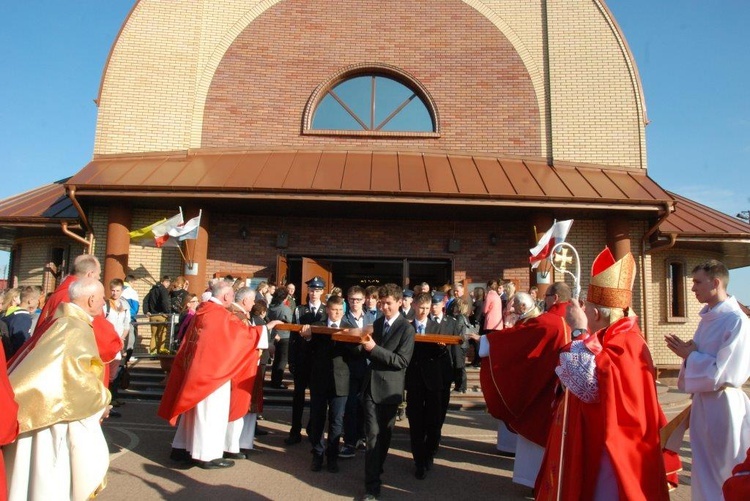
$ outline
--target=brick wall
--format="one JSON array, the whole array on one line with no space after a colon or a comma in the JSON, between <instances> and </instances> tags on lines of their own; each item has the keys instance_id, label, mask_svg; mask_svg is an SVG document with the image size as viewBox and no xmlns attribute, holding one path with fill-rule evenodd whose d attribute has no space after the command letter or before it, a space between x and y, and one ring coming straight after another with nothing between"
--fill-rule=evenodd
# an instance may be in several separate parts
<instances>
[{"instance_id":1,"label":"brick wall","mask_svg":"<svg viewBox=\"0 0 750 501\"><path fill-rule=\"evenodd\" d=\"M22 238L15 240L13 256L19 262L12 268L18 272L13 279L12 287L27 286L42 286L45 294L53 291L56 286L56 280L50 266L52 255L52 249L56 248L69 249L69 260L71 264L75 257L83 252L83 247L78 243L64 235L54 235Z\"/></svg>"},{"instance_id":2,"label":"brick wall","mask_svg":"<svg viewBox=\"0 0 750 501\"><path fill-rule=\"evenodd\" d=\"M490 22L475 10L460 2L404 2L400 0L382 0L378 2L311 0L286 0L265 11L234 40L214 75L204 110L202 147L329 147L477 151L500 155L541 156L540 114L528 71L508 39ZM300 134L303 111L314 90L344 67L369 61L393 65L411 74L428 89L438 107L442 134L440 138L366 138L310 136Z\"/></svg>"},{"instance_id":3,"label":"brick wall","mask_svg":"<svg viewBox=\"0 0 750 501\"><path fill-rule=\"evenodd\" d=\"M102 83L95 154L181 150L212 145L232 145L251 149L269 140L274 147L342 145L341 138L300 138L303 107L315 86L346 64L371 62L392 63L414 73L435 96L442 117L443 137L433 141L345 140L346 147L467 148L484 153L553 155L555 159L645 168L645 150L643 100L633 60L602 0L546 2L549 14L550 87L545 89L545 57L543 12L541 0L420 0L412 2L351 2L248 0L187 0L176 10L167 2L140 0L116 43ZM239 95L220 96L221 87L233 86ZM361 27L341 46L341 35ZM266 107L250 102L266 95ZM220 129L237 131L236 136L222 135ZM221 111L218 99L229 98ZM274 35L284 42L273 45ZM374 37L370 27L380 30ZM242 67L254 72L239 73Z\"/></svg>"}]
</instances>

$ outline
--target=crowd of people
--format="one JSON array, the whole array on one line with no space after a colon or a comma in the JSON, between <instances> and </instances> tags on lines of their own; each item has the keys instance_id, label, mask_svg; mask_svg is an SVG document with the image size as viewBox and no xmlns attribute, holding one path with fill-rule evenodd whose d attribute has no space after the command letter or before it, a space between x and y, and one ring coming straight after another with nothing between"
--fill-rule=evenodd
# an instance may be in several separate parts
<instances>
[{"instance_id":1,"label":"crowd of people","mask_svg":"<svg viewBox=\"0 0 750 501\"><path fill-rule=\"evenodd\" d=\"M461 282L434 288L425 282L406 290L397 285L335 288L325 297L326 282L318 276L306 282L308 296L298 305L293 283L276 286L263 282L254 288L231 278L213 279L201 297L189 292L186 277L162 277L144 298L142 308L151 323L150 354L177 351L157 414L176 427L170 459L205 469L227 468L255 454L255 437L267 433L259 427L266 369L270 366L270 388L287 388L283 378L287 367L294 381L290 431L283 442L290 448L303 441L303 427L312 450L311 471L339 472L340 462L365 451L364 499L378 499L395 421L407 418L415 478L427 479L434 464L452 392L467 392L466 364L481 368L480 379L489 412L499 420L498 449L515 456L513 482L533 488L537 499L666 499L680 466L678 454L669 450L666 420L657 400L654 365L631 305L635 262L630 254L616 261L607 248L596 258L585 302L572 297L570 287L561 281L539 290L517 291L514 281L491 280L469 292ZM130 276L111 280L105 295L99 262L91 254L77 257L72 274L44 301L39 288L27 287L5 293L2 312L3 348L0 359L0 437L5 463L2 490L11 499L87 499L103 488L109 459L100 420L117 416L118 388L136 342L135 319L141 305ZM667 346L683 360L679 388L693 394L690 427L693 499L746 499L750 450L750 402L741 387L750 375L750 322L727 291L728 273L722 264L711 260L693 270L693 292L705 306L693 341L667 336ZM421 335L455 336L455 342L421 342ZM309 419L303 423L306 390L310 393ZM172 315L178 318L173 337L167 334ZM330 334L340 330L350 334L347 340ZM59 438L65 437L66 448L59 450Z\"/></svg>"}]
</instances>

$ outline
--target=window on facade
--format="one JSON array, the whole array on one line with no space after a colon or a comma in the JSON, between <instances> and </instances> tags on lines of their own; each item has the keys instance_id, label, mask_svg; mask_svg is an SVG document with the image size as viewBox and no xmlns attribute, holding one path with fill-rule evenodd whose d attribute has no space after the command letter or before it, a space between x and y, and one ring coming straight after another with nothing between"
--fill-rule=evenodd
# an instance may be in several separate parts
<instances>
[{"instance_id":1,"label":"window on facade","mask_svg":"<svg viewBox=\"0 0 750 501\"><path fill-rule=\"evenodd\" d=\"M668 310L668 321L683 321L687 318L686 303L686 285L685 264L680 261L667 261L667 288L668 296L667 300Z\"/></svg>"},{"instance_id":2,"label":"window on facade","mask_svg":"<svg viewBox=\"0 0 750 501\"><path fill-rule=\"evenodd\" d=\"M310 131L354 131L376 135L382 133L436 133L436 122L428 106L419 91L404 83L384 74L360 74L347 78L328 89L318 102L310 126Z\"/></svg>"}]
</instances>

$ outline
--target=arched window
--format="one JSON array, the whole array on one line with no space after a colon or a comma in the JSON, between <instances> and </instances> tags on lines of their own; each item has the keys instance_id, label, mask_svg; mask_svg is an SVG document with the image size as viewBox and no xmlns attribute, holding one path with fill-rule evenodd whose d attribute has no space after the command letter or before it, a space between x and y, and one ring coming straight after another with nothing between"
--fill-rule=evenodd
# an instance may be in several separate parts
<instances>
[{"instance_id":1,"label":"arched window","mask_svg":"<svg viewBox=\"0 0 750 501\"><path fill-rule=\"evenodd\" d=\"M329 134L386 136L397 135L437 136L437 114L431 99L424 88L411 77L399 70L389 67L367 65L348 68L320 86L311 97L306 111L305 128L304 132L314 134Z\"/></svg>"}]
</instances>

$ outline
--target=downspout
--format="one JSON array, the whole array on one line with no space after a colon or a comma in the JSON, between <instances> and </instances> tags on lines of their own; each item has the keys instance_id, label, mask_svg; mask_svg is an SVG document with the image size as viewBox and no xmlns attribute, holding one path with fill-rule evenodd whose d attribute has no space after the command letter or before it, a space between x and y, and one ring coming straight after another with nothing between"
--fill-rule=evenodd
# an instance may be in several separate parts
<instances>
[{"instance_id":1,"label":"downspout","mask_svg":"<svg viewBox=\"0 0 750 501\"><path fill-rule=\"evenodd\" d=\"M645 339L648 345L649 338L648 334L648 310L646 298L647 296L647 282L645 272L645 258L647 254L646 243L651 236L657 231L659 227L675 209L674 202L665 202L665 212L660 218L643 236L641 242L641 272L642 290L643 292L642 299L644 307L642 312L643 322L643 330ZM676 235L672 234L669 236L674 238L669 246L674 246L674 241L676 241Z\"/></svg>"},{"instance_id":2,"label":"downspout","mask_svg":"<svg viewBox=\"0 0 750 501\"><path fill-rule=\"evenodd\" d=\"M67 229L67 223L62 223L62 229L63 233L84 245L86 254L92 254L94 241L95 238L93 230L82 208L75 195L76 187L71 185L66 187L66 193L76 209L80 217L86 231L86 238L83 238Z\"/></svg>"}]
</instances>

